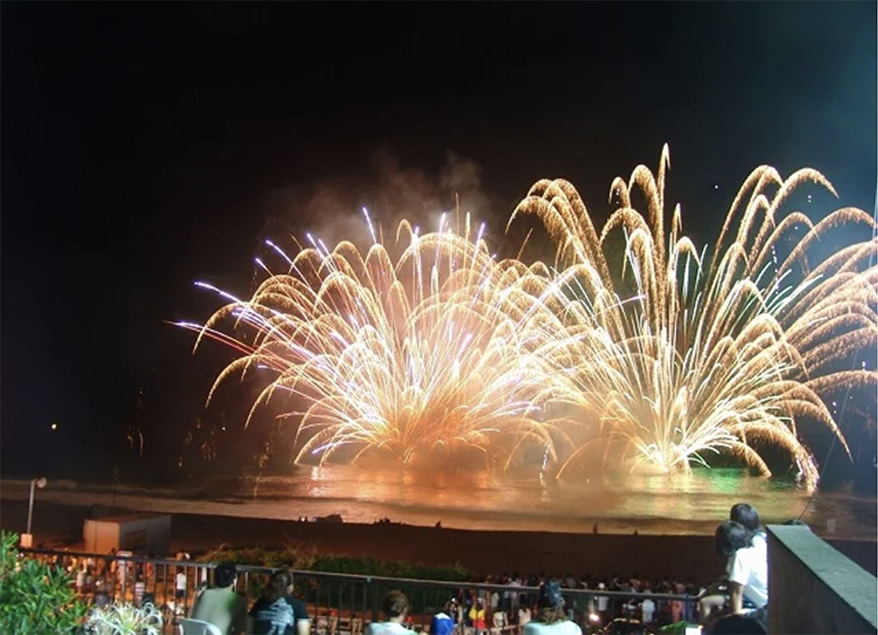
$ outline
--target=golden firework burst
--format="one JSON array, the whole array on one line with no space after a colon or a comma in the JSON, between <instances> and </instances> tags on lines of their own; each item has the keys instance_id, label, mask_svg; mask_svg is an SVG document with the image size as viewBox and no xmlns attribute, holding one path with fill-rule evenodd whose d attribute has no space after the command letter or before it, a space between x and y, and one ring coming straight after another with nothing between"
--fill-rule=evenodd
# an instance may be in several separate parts
<instances>
[{"instance_id":1,"label":"golden firework burst","mask_svg":"<svg viewBox=\"0 0 878 635\"><path fill-rule=\"evenodd\" d=\"M231 301L202 326L183 324L234 347L242 354L218 376L210 395L227 379L262 369L272 373L271 381L252 406L250 416L270 402L305 404L303 410L285 410L282 415L297 418L298 461L355 460L365 453L387 453L406 463L427 455L475 450L496 462L508 463L517 451L533 442L557 458L557 444L570 444L562 427L544 417L544 410L564 383L548 373L554 368L546 354L555 350L561 325L555 313L552 274L540 262L528 268L515 259L497 261L489 252L480 230L472 240L468 215L462 236L441 223L438 231L422 236L405 220L395 235L403 253L394 260L385 245L375 242L363 256L351 242L341 242L331 252L318 240L291 260L271 244L285 260L287 272L270 275L246 302L224 294ZM229 319L240 336L225 335L218 326Z\"/></svg>"},{"instance_id":2,"label":"golden firework burst","mask_svg":"<svg viewBox=\"0 0 878 635\"><path fill-rule=\"evenodd\" d=\"M649 465L666 472L685 471L707 451L735 454L768 476L770 471L758 450L766 444L786 449L797 464L806 487L814 487L819 477L816 462L798 433L797 422L808 418L824 424L849 449L823 397L838 390L877 384L878 372L850 364L859 352L875 350L878 330L878 268L875 264L876 239L842 245L833 230L859 224L874 229L872 217L857 208L839 209L815 224L801 211L781 215L781 208L798 186L809 180L835 193L830 183L818 172L804 168L785 180L770 166L759 166L744 182L732 204L710 258L682 233L681 210L676 206L666 229L665 180L670 154L664 146L657 175L639 165L628 180L614 179L609 198L620 203L599 232L576 189L564 179L538 181L512 214L509 225L522 213L538 216L557 245L556 284L570 288L564 308L564 345L556 348L556 369L577 384L577 392L564 391L595 429L562 463L559 474L596 451L635 467ZM607 241L614 231L624 233L625 247L615 260L608 254ZM631 193L637 191L646 198L646 215L632 208Z\"/></svg>"}]
</instances>

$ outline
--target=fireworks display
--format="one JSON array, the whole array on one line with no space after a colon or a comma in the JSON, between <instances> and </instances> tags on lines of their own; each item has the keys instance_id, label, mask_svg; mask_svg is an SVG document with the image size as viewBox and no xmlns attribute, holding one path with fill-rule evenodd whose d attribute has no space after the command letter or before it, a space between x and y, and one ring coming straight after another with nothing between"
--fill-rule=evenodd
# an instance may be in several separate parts
<instances>
[{"instance_id":1,"label":"fireworks display","mask_svg":"<svg viewBox=\"0 0 878 635\"><path fill-rule=\"evenodd\" d=\"M366 451L383 451L406 463L427 454L476 450L493 463L510 460L519 449L536 443L556 458L555 439L565 440L566 433L541 417L544 405L553 399L559 382L547 382L560 322L541 295L553 286L547 269L539 264L529 269L516 260L497 261L489 254L481 234L471 239L468 217L463 237L445 226L444 216L438 231L421 236L406 221L400 225L396 239L408 244L395 262L384 246L376 242L363 257L353 244L344 241L331 252L318 240L291 260L271 243L286 265L287 273L271 275L247 302L234 301L210 318L202 332L233 346L243 354L218 377L214 389L229 377L243 372L269 371L274 379L256 400L250 415L270 401L306 404L303 412L286 413L300 420L296 432L302 441L298 461L314 454L321 463L338 454L351 462ZM250 340L229 338L215 328L226 319L252 333Z\"/></svg>"},{"instance_id":2,"label":"fireworks display","mask_svg":"<svg viewBox=\"0 0 878 635\"><path fill-rule=\"evenodd\" d=\"M821 396L877 383L876 371L850 367L858 352L875 351L878 270L874 263L875 241L839 247L831 230L859 223L872 226L872 217L853 207L837 210L815 225L800 211L779 217L780 208L797 186L808 180L833 190L822 174L803 169L784 181L771 166L755 169L736 195L710 258L681 233L680 208L675 208L669 230L665 231L664 184L669 157L665 146L657 178L643 165L635 169L628 183L617 177L610 192L620 203L599 234L575 189L563 180L538 182L513 214L536 213L558 244L557 270L576 289L565 310L567 346L559 347L558 368L574 368L581 410L599 428L590 441L577 447L560 469L593 452L633 466L649 465L666 472L688 471L692 461L704 463L704 452L733 453L768 476L770 471L757 449L768 444L788 451L806 487L814 487L819 476L813 457L797 434L797 420L810 419L827 426L847 450L845 440ZM625 233L624 253L615 264L607 257L604 243L613 230ZM647 200L647 218L631 208L631 190L638 189ZM820 249L832 254L820 260Z\"/></svg>"},{"instance_id":3,"label":"fireworks display","mask_svg":"<svg viewBox=\"0 0 878 635\"><path fill-rule=\"evenodd\" d=\"M405 220L396 233L397 256L378 240L366 213L373 244L364 255L349 241L329 249L318 239L291 258L268 242L283 270L281 274L258 261L268 276L248 301L239 300L204 283L230 301L203 325L180 324L234 347L242 354L219 375L211 394L228 379L261 372L269 377L249 416L274 403L296 434L297 462L355 461L363 453L386 453L406 463L440 453L483 456L489 465L507 466L532 449L559 476L586 463L685 472L712 453L731 454L768 475L760 449L771 446L787 452L807 488L817 484L818 468L798 429L803 421L821 423L848 450L828 403L835 394L878 384L878 373L859 356L875 349L878 330L876 240L843 242L857 224L872 228L873 218L856 208L841 208L815 223L800 211L784 212L797 186L808 181L834 192L824 176L805 168L785 180L770 166L759 167L746 179L731 206L718 239L709 253L683 234L679 205L666 228L665 177L670 158L665 146L657 174L639 165L628 180L615 179L609 197L618 207L599 231L571 183L561 180L536 182L509 220L531 213L539 218L558 248L554 266L492 257L480 230L473 238L468 214L462 230L443 219L436 231L422 235ZM646 198L645 216L631 207L633 194ZM619 236L624 247L609 248Z\"/></svg>"}]
</instances>

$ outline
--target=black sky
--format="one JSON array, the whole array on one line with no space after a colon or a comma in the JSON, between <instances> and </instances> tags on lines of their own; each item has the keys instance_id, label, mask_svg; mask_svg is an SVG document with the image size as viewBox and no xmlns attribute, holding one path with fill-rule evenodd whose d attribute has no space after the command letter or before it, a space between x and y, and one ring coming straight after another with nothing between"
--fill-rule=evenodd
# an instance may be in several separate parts
<instances>
[{"instance_id":1,"label":"black sky","mask_svg":"<svg viewBox=\"0 0 878 635\"><path fill-rule=\"evenodd\" d=\"M655 167L663 142L672 146L671 196L683 203L686 226L707 241L742 179L761 162L776 165L783 175L807 165L825 172L846 203L873 210L876 188L876 3L467 3L288 3L5 3L0 4L0 57L2 180L2 255L0 427L4 474L43 470L72 458L96 456L122 438L140 387L146 386L149 417L163 430L183 429L198 413L222 352L190 357L191 335L163 324L166 319L203 319L216 302L191 286L195 279L208 279L246 294L273 192L305 191L326 179L368 174L371 159L380 149L396 157L402 167L436 177L449 150L480 164L494 229L541 176L563 176L575 183L592 210L602 210L610 180L642 163ZM294 208L283 210L292 230L301 235Z\"/></svg>"}]
</instances>

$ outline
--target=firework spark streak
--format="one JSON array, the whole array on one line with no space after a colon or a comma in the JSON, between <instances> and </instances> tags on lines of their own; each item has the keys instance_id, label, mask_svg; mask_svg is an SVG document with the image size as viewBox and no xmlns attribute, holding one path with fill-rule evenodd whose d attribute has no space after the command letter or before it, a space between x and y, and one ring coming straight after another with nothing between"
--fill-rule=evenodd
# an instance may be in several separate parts
<instances>
[{"instance_id":1,"label":"firework spark streak","mask_svg":"<svg viewBox=\"0 0 878 635\"><path fill-rule=\"evenodd\" d=\"M666 228L665 177L670 155L664 146L657 175L639 165L628 180L614 179L610 199L619 205L599 232L574 187L565 180L539 180L510 217L510 226L520 215L536 214L558 246L554 266L523 263L520 257L498 261L485 246L483 224L472 239L468 214L463 232L451 231L444 214L437 231L423 235L404 220L396 231L397 259L378 239L367 210L363 210L373 243L364 255L349 241L331 249L313 235L293 259L271 241L267 245L283 263L284 273L275 273L259 258L257 264L268 276L248 301L199 282L229 302L202 325L179 323L183 327L219 341L241 353L218 377L208 399L227 380L263 370L272 377L251 408L248 422L259 409L274 404L296 422L296 461L355 460L365 453L388 454L405 463L431 455L477 452L491 465L508 466L531 446L558 474L597 457L634 469L646 467L668 473L687 472L709 452L732 454L769 476L760 448L771 446L787 451L807 488L816 486L819 468L797 429L803 419L823 424L848 449L827 402L836 393L878 384L877 371L852 365L864 351L874 351L878 337L878 267L872 264L877 241L840 243L838 230L874 223L869 215L855 208L839 209L815 224L803 212L780 213L797 186L810 181L836 194L823 175L805 168L785 180L771 167L760 166L746 180L734 200L711 254L683 235L679 205ZM646 197L645 216L631 206L634 191ZM622 234L625 248L612 249L612 239Z\"/></svg>"},{"instance_id":2,"label":"firework spark streak","mask_svg":"<svg viewBox=\"0 0 878 635\"><path fill-rule=\"evenodd\" d=\"M830 429L847 451L847 444L823 399L838 391L876 385L878 374L864 367L851 369L855 356L875 349L878 269L869 262L876 249L875 240L847 245L820 259L836 228L862 224L871 228L874 220L862 210L844 207L815 224L798 211L779 218L779 210L797 186L809 180L835 193L830 183L818 172L804 168L784 181L772 167L760 166L746 180L734 200L709 261L681 231L680 207L674 209L670 227L665 230L665 173L670 158L665 145L656 178L645 166L637 166L627 183L619 177L612 183L610 198L620 203L599 234L574 186L563 180L537 182L513 214L536 214L558 244L556 268L571 292L564 312L566 344L557 348L558 369L574 368L578 390L574 403L596 426L591 439L579 445L561 466L560 472L596 451L635 467L647 465L665 472L685 471L707 451L733 453L768 476L771 472L757 449L769 444L787 450L798 467L805 487L814 488L819 475L815 460L797 432L797 419L816 420ZM624 234L624 255L614 263L608 256L607 239L615 231ZM631 207L631 192L639 189L648 202L646 218Z\"/></svg>"},{"instance_id":3,"label":"firework spark streak","mask_svg":"<svg viewBox=\"0 0 878 635\"><path fill-rule=\"evenodd\" d=\"M285 261L287 273L269 275L249 301L242 301L202 283L231 301L202 326L180 324L233 347L243 354L219 375L210 396L228 378L262 368L272 371L275 378L254 403L249 416L271 401L289 397L307 404L303 413L288 412L300 419L297 435L302 439L297 461L314 454L321 463L338 454L351 461L366 452L386 452L406 463L423 455L476 449L494 462L509 462L519 450L534 442L557 458L556 443L570 444L566 433L554 421L542 421L544 405L554 399L564 383L548 375L560 325L551 300L554 295L550 272L540 263L529 269L516 260L496 261L488 252L480 228L475 242L470 239L468 217L463 237L440 224L439 231L422 236L404 220L397 232L397 242L408 243L395 263L385 246L375 242L364 257L351 242L342 242L332 251L309 235L312 246L291 259L270 243ZM230 320L250 337L232 337L219 330L218 324Z\"/></svg>"}]
</instances>

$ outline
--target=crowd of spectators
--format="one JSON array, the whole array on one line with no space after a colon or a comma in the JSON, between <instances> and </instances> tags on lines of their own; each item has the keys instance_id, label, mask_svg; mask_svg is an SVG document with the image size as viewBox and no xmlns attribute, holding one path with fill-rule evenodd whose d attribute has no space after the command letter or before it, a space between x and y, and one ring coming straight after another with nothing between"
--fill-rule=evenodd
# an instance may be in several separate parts
<instances>
[{"instance_id":1,"label":"crowd of spectators","mask_svg":"<svg viewBox=\"0 0 878 635\"><path fill-rule=\"evenodd\" d=\"M398 591L384 599L384 621L368 624L366 635L397 635L414 630L427 630L433 635L570 635L592 631L615 620L635 622L653 631L672 624L704 624L720 633L732 615L739 623L742 618L766 631L768 605L766 536L756 509L745 502L732 507L728 518L715 531L716 551L728 559L726 569L709 584L697 585L692 577L676 581L666 576L614 575L599 579L586 574L576 577L569 573L555 580L541 574L504 573L461 586L429 623L414 624L405 595ZM251 633L255 635L310 635L311 621L306 604L294 596L292 573L282 569L272 573L259 598L249 608L239 589L236 565L223 562L214 569L212 588L207 588L208 567L188 562L169 577L174 599L166 603L176 617L194 619L214 624L223 634ZM148 590L157 591L157 572L152 561L138 562L111 557L72 558L67 565L74 576L77 593L93 597L97 605L107 604L121 587L123 599L130 597L138 605L153 599ZM338 609L332 609L330 619L316 614L318 634L340 635ZM348 633L361 635L365 614L348 620ZM168 573L166 565L163 592L167 598ZM178 554L178 560L188 561L188 554ZM704 580L710 572L699 572Z\"/></svg>"},{"instance_id":2,"label":"crowd of spectators","mask_svg":"<svg viewBox=\"0 0 878 635\"><path fill-rule=\"evenodd\" d=\"M613 575L608 578L598 579L585 574L577 578L568 573L555 582L565 601L564 611L570 621L586 626L591 622L605 623L619 617L639 620L646 624L657 626L683 621L697 621L697 597L706 587L696 585L692 577L682 582L663 576L648 579L635 573L630 576ZM538 609L538 597L518 590L527 587L541 587L550 581L545 574L520 576L517 572L501 574L496 580L491 576L484 578L484 585L504 585L505 589L480 587L462 588L446 609L454 614L456 622L475 632L487 630L496 633L521 631L524 625L531 621ZM663 595L685 596L679 599L660 598Z\"/></svg>"}]
</instances>

